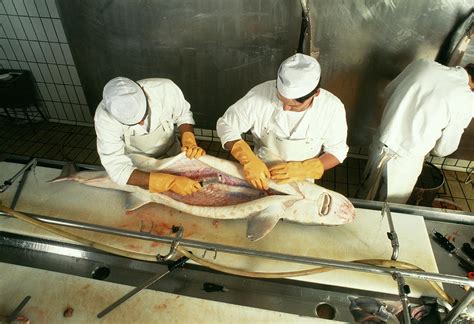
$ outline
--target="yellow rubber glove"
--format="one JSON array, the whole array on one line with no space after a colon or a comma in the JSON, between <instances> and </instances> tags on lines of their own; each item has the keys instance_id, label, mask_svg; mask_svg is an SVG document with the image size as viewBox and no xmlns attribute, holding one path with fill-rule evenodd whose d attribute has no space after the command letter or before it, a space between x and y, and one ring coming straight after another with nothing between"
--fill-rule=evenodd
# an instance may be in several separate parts
<instances>
[{"instance_id":1,"label":"yellow rubber glove","mask_svg":"<svg viewBox=\"0 0 474 324\"><path fill-rule=\"evenodd\" d=\"M194 134L191 132L185 132L182 134L181 145L181 150L182 152L186 152L186 156L190 159L194 159L195 158L197 159L206 154L206 152L202 148L197 145Z\"/></svg>"},{"instance_id":2,"label":"yellow rubber glove","mask_svg":"<svg viewBox=\"0 0 474 324\"><path fill-rule=\"evenodd\" d=\"M245 176L248 182L257 189L264 190L268 189L268 178L270 177L270 173L267 167L264 162L259 159L252 151L248 144L242 140L238 140L233 146L231 152L232 156L238 160L243 167Z\"/></svg>"},{"instance_id":3,"label":"yellow rubber glove","mask_svg":"<svg viewBox=\"0 0 474 324\"><path fill-rule=\"evenodd\" d=\"M291 162L278 164L274 166L269 170L271 174L271 179L276 181L277 183L281 184L304 180L309 178L316 179L320 179L324 172L324 166L318 157L300 162Z\"/></svg>"},{"instance_id":4,"label":"yellow rubber glove","mask_svg":"<svg viewBox=\"0 0 474 324\"><path fill-rule=\"evenodd\" d=\"M186 177L179 176L163 173L154 172L150 173L149 182L149 191L153 193L160 193L169 190L182 195L188 195L201 189L201 185L196 181L190 179Z\"/></svg>"}]
</instances>

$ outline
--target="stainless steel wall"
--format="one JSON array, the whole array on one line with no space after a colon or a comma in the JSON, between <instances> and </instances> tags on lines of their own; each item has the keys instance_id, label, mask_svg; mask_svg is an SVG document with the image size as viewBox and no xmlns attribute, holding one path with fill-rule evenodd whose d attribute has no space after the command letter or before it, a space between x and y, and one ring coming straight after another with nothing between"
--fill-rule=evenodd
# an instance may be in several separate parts
<instances>
[{"instance_id":1,"label":"stainless steel wall","mask_svg":"<svg viewBox=\"0 0 474 324\"><path fill-rule=\"evenodd\" d=\"M473 9L474 1L454 0L359 0L353 1L309 0L312 25L313 45L319 49L324 83L323 86L338 96L346 105L350 144L366 146L370 141L378 124L383 110L383 90L387 83L402 71L404 67L417 58L435 59L455 26ZM471 160L474 160L474 126L472 122L469 129L464 135L458 155Z\"/></svg>"},{"instance_id":2,"label":"stainless steel wall","mask_svg":"<svg viewBox=\"0 0 474 324\"><path fill-rule=\"evenodd\" d=\"M254 85L276 77L276 69L283 59L293 54L297 47L301 17L300 3L290 0L283 1L263 0L186 0L180 1L158 0L58 0L63 21L89 104L93 110L101 99L103 87L108 80L119 75L135 79L154 77L170 78L180 87L191 105L198 127L215 129L215 122L228 106L240 98Z\"/></svg>"},{"instance_id":3,"label":"stainless steel wall","mask_svg":"<svg viewBox=\"0 0 474 324\"><path fill-rule=\"evenodd\" d=\"M103 86L111 78L120 75L135 79L154 77L168 77L178 84L191 104L199 127L214 129L217 118L234 102L256 84L274 78L280 62L296 51L301 21L301 4L299 0L186 0L180 1L148 0L57 0L64 26L89 105L93 111L100 100ZM309 0L313 45L319 49L322 68L322 85L340 98L346 106L349 129L349 145L365 146L369 143L383 111L382 91L386 84L398 74L410 61L421 57L435 59L456 25L473 7L474 0ZM471 124L456 155L474 161L474 128Z\"/></svg>"}]
</instances>

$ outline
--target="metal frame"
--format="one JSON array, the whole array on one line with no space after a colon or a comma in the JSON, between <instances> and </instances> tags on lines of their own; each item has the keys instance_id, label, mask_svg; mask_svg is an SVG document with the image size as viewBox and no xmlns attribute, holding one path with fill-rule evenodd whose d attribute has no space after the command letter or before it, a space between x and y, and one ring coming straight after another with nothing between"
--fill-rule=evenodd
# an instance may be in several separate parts
<instances>
[{"instance_id":1,"label":"metal frame","mask_svg":"<svg viewBox=\"0 0 474 324\"><path fill-rule=\"evenodd\" d=\"M449 213L436 208L422 207L418 206L390 203L390 208L391 212L407 214L411 215L422 216L426 220L438 221L443 222L457 224L474 225L474 218L472 213L461 211L449 211ZM350 200L356 208L360 208L374 210L382 210L384 202L374 201L368 201L354 198L350 198Z\"/></svg>"},{"instance_id":2,"label":"metal frame","mask_svg":"<svg viewBox=\"0 0 474 324\"><path fill-rule=\"evenodd\" d=\"M241 255L265 258L281 261L305 264L316 266L321 266L379 274L391 275L398 273L406 277L411 278L425 280L437 281L450 284L474 286L474 281L469 279L457 276L412 270L390 268L361 264L353 262L328 259L307 257L291 255L273 252L261 251L230 246L214 243L209 243L185 239L179 241L181 246ZM26 214L37 220L47 224L64 226L79 229L109 234L170 244L177 240L173 237L163 236L113 228L105 226L74 221L51 217L36 215ZM11 216L6 213L0 211L0 216Z\"/></svg>"}]
</instances>

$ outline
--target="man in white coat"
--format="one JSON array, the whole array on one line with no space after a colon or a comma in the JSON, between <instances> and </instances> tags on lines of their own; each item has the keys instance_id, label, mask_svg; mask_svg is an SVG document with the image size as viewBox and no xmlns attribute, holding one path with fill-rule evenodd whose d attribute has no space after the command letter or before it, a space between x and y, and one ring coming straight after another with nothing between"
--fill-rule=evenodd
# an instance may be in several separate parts
<instances>
[{"instance_id":1,"label":"man in white coat","mask_svg":"<svg viewBox=\"0 0 474 324\"><path fill-rule=\"evenodd\" d=\"M171 80L155 78L140 80L136 82L124 77L118 77L109 81L105 86L103 92L103 99L98 106L95 115L95 128L97 136L97 149L102 164L113 181L119 184L126 184L140 186L148 189L152 192L163 192L169 190L184 195L190 194L202 188L199 183L188 178L164 173L155 172L149 173L136 168L128 155L134 153L157 158L167 156L172 156L184 151L189 158L198 158L206 152L196 144L193 129L194 121L190 109L190 105L185 99L181 91ZM174 128L176 123L181 135L181 145L175 134Z\"/></svg>"},{"instance_id":2,"label":"man in white coat","mask_svg":"<svg viewBox=\"0 0 474 324\"><path fill-rule=\"evenodd\" d=\"M347 128L344 106L338 98L320 87L320 66L316 59L302 54L295 54L281 63L276 80L268 81L254 87L241 99L231 106L217 122L217 132L225 149L230 150L232 155L243 165L245 177L257 189L267 189L269 179L282 183L321 178L325 171L343 162L347 154L348 148L346 144ZM250 130L253 136L255 145L255 154L247 144L240 135Z\"/></svg>"},{"instance_id":3,"label":"man in white coat","mask_svg":"<svg viewBox=\"0 0 474 324\"><path fill-rule=\"evenodd\" d=\"M362 187L360 198L383 200L396 203L406 203L413 189L422 170L425 157L431 151L434 155L442 157L453 153L458 147L463 131L469 124L474 114L474 64L465 67L447 67L430 60L420 59L408 65L402 73L389 84L385 90L385 95L388 99L381 122L370 149L368 162L364 173L366 180Z\"/></svg>"}]
</instances>

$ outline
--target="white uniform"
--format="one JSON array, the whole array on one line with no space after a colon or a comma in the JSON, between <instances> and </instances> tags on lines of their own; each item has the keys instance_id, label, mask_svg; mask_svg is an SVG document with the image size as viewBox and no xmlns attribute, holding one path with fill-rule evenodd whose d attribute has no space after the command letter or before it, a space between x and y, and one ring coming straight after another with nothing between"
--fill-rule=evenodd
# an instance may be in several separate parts
<instances>
[{"instance_id":1,"label":"white uniform","mask_svg":"<svg viewBox=\"0 0 474 324\"><path fill-rule=\"evenodd\" d=\"M469 124L474 114L474 95L468 84L469 80L467 71L460 67L450 68L432 61L422 59L412 63L395 79L386 87L385 94L388 99L382 118L381 124L372 144L368 162L365 174L375 180L374 174L378 172L382 175L385 186L377 199L400 203L405 203L410 195L422 169L424 158L431 150L434 155L445 156L454 152L458 147L462 133ZM369 183L373 193L377 191L374 183ZM384 158L389 161L380 163ZM388 153L391 157L386 159ZM365 197L371 199L377 197Z\"/></svg>"},{"instance_id":2,"label":"white uniform","mask_svg":"<svg viewBox=\"0 0 474 324\"><path fill-rule=\"evenodd\" d=\"M302 112L284 111L282 102L277 98L276 82L274 80L265 82L254 87L241 99L231 106L217 122L217 132L223 145L227 142L241 139L241 134L250 130L254 137L254 141L256 145L255 150L265 162L280 161L301 161L312 158L323 152L331 153L341 162L346 158L348 149L346 144L347 132L347 126L344 106L340 100L329 92L321 88L319 96L315 97L310 108Z\"/></svg>"},{"instance_id":3,"label":"white uniform","mask_svg":"<svg viewBox=\"0 0 474 324\"><path fill-rule=\"evenodd\" d=\"M131 174L135 168L127 154L138 153L149 156L158 157L166 155L174 155L180 153L180 146L174 131L174 123L178 126L182 124L194 124L190 105L185 99L180 89L171 80L165 79L153 78L137 81L146 94L148 105L148 114L144 125L136 125L130 126L122 124L107 112L103 101L99 104L95 113L95 128L97 136L97 149L102 164L113 181L119 184L126 184Z\"/></svg>"}]
</instances>

